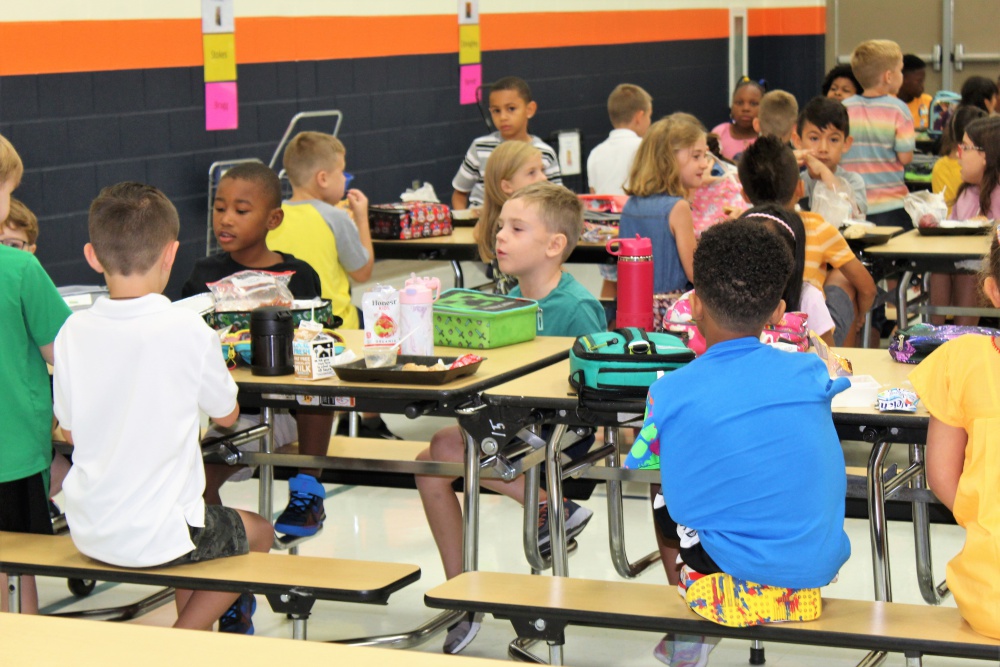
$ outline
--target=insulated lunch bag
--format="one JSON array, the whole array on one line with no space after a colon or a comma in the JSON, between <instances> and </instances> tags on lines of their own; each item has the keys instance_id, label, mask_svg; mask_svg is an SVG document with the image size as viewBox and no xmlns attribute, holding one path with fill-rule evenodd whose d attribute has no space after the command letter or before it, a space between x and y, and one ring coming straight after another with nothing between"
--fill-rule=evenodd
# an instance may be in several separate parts
<instances>
[{"instance_id":1,"label":"insulated lunch bag","mask_svg":"<svg viewBox=\"0 0 1000 667\"><path fill-rule=\"evenodd\" d=\"M577 338L570 351L570 383L579 393L582 398L604 398L611 399L634 398L645 398L650 385L664 373L678 369L695 358L695 354L676 336L664 333L648 333L642 329L630 327L607 332L594 333Z\"/></svg>"}]
</instances>

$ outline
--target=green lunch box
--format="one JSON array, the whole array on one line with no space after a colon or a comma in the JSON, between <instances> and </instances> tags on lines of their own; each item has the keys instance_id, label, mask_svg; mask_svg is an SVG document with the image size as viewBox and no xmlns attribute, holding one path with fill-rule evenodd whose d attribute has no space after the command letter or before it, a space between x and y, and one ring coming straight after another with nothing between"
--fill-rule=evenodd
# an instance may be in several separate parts
<instances>
[{"instance_id":1,"label":"green lunch box","mask_svg":"<svg viewBox=\"0 0 1000 667\"><path fill-rule=\"evenodd\" d=\"M532 300L484 293L466 289L451 289L442 293L433 306L434 343L438 345L479 349L491 349L535 339L538 304Z\"/></svg>"}]
</instances>

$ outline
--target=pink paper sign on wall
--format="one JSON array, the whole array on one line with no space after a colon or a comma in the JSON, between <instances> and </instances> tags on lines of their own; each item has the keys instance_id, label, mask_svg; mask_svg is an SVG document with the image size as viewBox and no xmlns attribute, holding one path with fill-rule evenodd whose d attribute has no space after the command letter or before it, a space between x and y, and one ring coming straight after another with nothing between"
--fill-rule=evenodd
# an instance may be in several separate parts
<instances>
[{"instance_id":1,"label":"pink paper sign on wall","mask_svg":"<svg viewBox=\"0 0 1000 667\"><path fill-rule=\"evenodd\" d=\"M233 82L205 83L206 123L206 130L210 131L217 130L229 130L238 128L237 82Z\"/></svg>"},{"instance_id":2,"label":"pink paper sign on wall","mask_svg":"<svg viewBox=\"0 0 1000 667\"><path fill-rule=\"evenodd\" d=\"M475 104L477 101L476 97L477 91L482 83L482 64L460 65L460 104Z\"/></svg>"}]
</instances>

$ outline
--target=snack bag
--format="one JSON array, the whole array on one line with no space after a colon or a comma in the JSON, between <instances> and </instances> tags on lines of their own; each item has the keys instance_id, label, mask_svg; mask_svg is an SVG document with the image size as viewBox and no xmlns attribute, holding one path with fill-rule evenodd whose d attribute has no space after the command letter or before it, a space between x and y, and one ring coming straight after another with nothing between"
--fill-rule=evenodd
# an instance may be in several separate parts
<instances>
[{"instance_id":1,"label":"snack bag","mask_svg":"<svg viewBox=\"0 0 1000 667\"><path fill-rule=\"evenodd\" d=\"M274 272L254 270L241 271L221 280L207 285L213 294L216 312L248 312L263 306L279 306L292 308L294 297L287 286L294 272Z\"/></svg>"},{"instance_id":2,"label":"snack bag","mask_svg":"<svg viewBox=\"0 0 1000 667\"><path fill-rule=\"evenodd\" d=\"M689 298L693 290L683 294L674 304L669 307L663 320L662 328L669 333L674 334L683 341L685 345L697 355L703 354L707 348L707 343L693 320Z\"/></svg>"},{"instance_id":3,"label":"snack bag","mask_svg":"<svg viewBox=\"0 0 1000 667\"><path fill-rule=\"evenodd\" d=\"M388 285L378 284L362 296L362 310L364 322L364 345L388 345L397 343L400 339L400 299L398 290Z\"/></svg>"},{"instance_id":4,"label":"snack bag","mask_svg":"<svg viewBox=\"0 0 1000 667\"><path fill-rule=\"evenodd\" d=\"M859 210L855 210L852 190L845 180L838 177L838 183L836 188L831 188L822 182L816 183L810 206L811 210L819 214L830 224L839 229L848 225L852 219L864 219Z\"/></svg>"}]
</instances>

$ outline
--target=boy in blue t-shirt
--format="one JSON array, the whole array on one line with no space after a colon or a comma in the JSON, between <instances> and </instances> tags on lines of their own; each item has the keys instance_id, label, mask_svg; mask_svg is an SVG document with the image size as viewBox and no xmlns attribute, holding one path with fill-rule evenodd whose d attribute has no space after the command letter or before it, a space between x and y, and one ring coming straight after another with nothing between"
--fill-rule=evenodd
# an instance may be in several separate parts
<instances>
[{"instance_id":1,"label":"boy in blue t-shirt","mask_svg":"<svg viewBox=\"0 0 1000 667\"><path fill-rule=\"evenodd\" d=\"M625 467L648 467L647 460L658 454L665 507L655 512L663 534L679 536L680 591L696 614L732 628L788 620L810 620L820 615L818 588L831 582L851 551L843 526L846 487L843 452L831 418L831 398L849 386L847 379L830 380L825 364L815 355L786 352L768 347L758 339L765 324L780 320L786 306L780 296L793 266L792 254L775 233L752 221L734 221L705 231L694 256L693 316L709 347L701 357L655 382L649 390L645 423ZM656 650L668 664L703 664L714 644L699 637L668 636Z\"/></svg>"},{"instance_id":2,"label":"boy in blue t-shirt","mask_svg":"<svg viewBox=\"0 0 1000 667\"><path fill-rule=\"evenodd\" d=\"M598 300L560 267L575 247L582 232L582 204L574 194L562 186L541 182L519 189L502 207L496 241L496 254L502 273L518 278L518 285L510 295L537 300L539 304L537 335L575 337L606 330L604 309ZM417 475L416 482L430 527L439 551L447 578L453 578L463 571L463 539L461 507L452 486L454 478ZM433 436L429 447L417 456L418 461L462 462L465 458L465 442L462 430L457 425L443 428ZM466 618L450 627L444 646L444 653L458 653L472 641L480 628L481 614L469 614ZM580 534L593 512L567 499L565 506L567 541ZM482 486L524 503L524 478L519 477L512 481L484 480ZM539 545L543 554L551 547L548 534L547 497L544 491L539 492ZM594 442L591 438L573 446L587 449Z\"/></svg>"}]
</instances>

